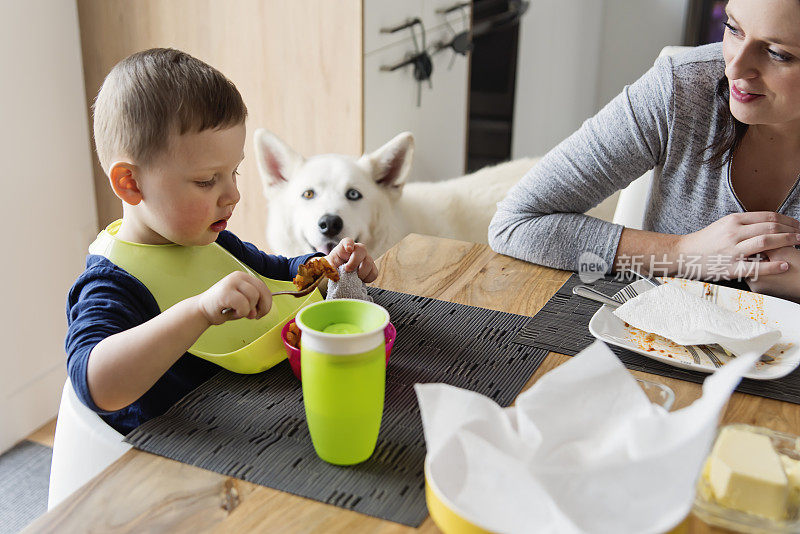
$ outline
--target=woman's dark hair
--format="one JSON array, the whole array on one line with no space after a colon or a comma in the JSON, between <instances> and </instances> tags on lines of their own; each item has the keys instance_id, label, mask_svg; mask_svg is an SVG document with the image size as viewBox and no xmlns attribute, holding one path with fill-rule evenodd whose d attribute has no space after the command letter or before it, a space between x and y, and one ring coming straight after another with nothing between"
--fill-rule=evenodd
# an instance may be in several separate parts
<instances>
[{"instance_id":1,"label":"woman's dark hair","mask_svg":"<svg viewBox=\"0 0 800 534\"><path fill-rule=\"evenodd\" d=\"M709 163L716 169L720 168L731 160L735 149L741 141L749 126L736 119L730 111L729 81L725 75L718 82L715 94L715 104L717 108L717 114L720 118L712 141L700 154L708 154L702 159L703 163Z\"/></svg>"}]
</instances>

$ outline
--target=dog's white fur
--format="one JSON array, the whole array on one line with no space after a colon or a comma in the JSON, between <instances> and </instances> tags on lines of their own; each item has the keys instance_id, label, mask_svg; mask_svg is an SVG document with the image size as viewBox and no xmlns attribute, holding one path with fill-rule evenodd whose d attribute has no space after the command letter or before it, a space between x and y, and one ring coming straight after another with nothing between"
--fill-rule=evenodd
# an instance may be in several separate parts
<instances>
[{"instance_id":1,"label":"dog's white fur","mask_svg":"<svg viewBox=\"0 0 800 534\"><path fill-rule=\"evenodd\" d=\"M380 148L359 158L332 154L318 155L305 159L269 131L261 128L255 132L254 141L261 176L268 205L267 244L273 252L291 256L317 251L326 253L345 236L363 242L376 258L409 233L421 233L486 244L489 223L496 209L496 204L506 193L535 163L536 159L520 159L484 169L469 175L438 182L405 182L413 158L414 142L410 132L401 133ZM342 228L336 232L339 222L329 225L326 236L321 230L322 217L328 215L328 222L340 217Z\"/></svg>"}]
</instances>

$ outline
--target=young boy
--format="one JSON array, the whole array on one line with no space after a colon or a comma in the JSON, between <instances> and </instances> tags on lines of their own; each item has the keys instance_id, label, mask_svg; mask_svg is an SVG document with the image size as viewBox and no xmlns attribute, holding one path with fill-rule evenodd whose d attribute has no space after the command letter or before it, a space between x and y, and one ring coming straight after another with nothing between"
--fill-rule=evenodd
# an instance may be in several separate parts
<instances>
[{"instance_id":1,"label":"young boy","mask_svg":"<svg viewBox=\"0 0 800 534\"><path fill-rule=\"evenodd\" d=\"M215 242L253 270L268 278L291 280L300 265L313 255L290 258L265 254L249 243L245 243L224 229L240 197L236 184L237 168L243 158L247 110L236 87L217 70L191 56L173 49L152 49L129 56L114 67L105 80L94 104L94 135L98 157L114 191L123 203L123 219L116 237L124 241L146 244L208 245ZM260 319L271 310L272 296L264 282L245 272L233 272L202 293L185 299L165 310L160 310L152 293L139 280L103 256L89 254L86 269L70 290L67 307L69 327L66 340L68 373L79 398L122 434L167 410L174 403L220 369L216 365L186 352L205 330L228 320ZM358 270L359 277L367 283L377 278L377 268L363 245L346 238L326 257L334 268L344 264L348 271Z\"/></svg>"}]
</instances>

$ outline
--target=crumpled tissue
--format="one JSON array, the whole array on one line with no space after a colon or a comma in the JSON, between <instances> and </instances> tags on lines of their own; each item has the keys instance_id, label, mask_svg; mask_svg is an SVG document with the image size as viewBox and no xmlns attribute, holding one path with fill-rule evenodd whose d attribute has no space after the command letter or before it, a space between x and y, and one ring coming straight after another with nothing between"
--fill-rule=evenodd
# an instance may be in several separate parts
<instances>
[{"instance_id":1,"label":"crumpled tissue","mask_svg":"<svg viewBox=\"0 0 800 534\"><path fill-rule=\"evenodd\" d=\"M761 353L752 352L732 360L704 380L702 397L687 407L669 413L650 402L636 381L607 346L598 341L564 364L546 374L516 400L516 407L502 408L484 395L444 384L415 384L421 412L427 449L426 473L462 517L490 531L553 533L611 532L618 533L664 532L681 522L691 509L697 478L714 439L720 412L743 375L751 368Z\"/></svg>"},{"instance_id":2,"label":"crumpled tissue","mask_svg":"<svg viewBox=\"0 0 800 534\"><path fill-rule=\"evenodd\" d=\"M689 293L671 284L665 284L646 291L627 301L613 312L617 317L638 329L665 337L681 345L719 344L733 354L740 355L750 351L758 351L761 355L781 339L781 332L738 313L728 310Z\"/></svg>"}]
</instances>

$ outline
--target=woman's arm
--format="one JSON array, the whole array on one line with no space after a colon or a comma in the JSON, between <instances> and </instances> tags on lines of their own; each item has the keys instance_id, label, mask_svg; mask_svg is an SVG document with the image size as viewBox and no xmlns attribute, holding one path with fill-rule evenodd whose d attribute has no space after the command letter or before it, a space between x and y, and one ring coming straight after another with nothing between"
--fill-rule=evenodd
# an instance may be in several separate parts
<instances>
[{"instance_id":1,"label":"woman's arm","mask_svg":"<svg viewBox=\"0 0 800 534\"><path fill-rule=\"evenodd\" d=\"M614 262L614 269L618 271L628 268L645 271L657 276L677 276L685 278L707 278L726 279L777 275L789 269L790 265L782 256L767 252L784 247L792 247L800 242L800 222L785 215L772 212L746 212L727 215L699 231L684 235L663 234L625 228L622 233ZM765 261L751 261L752 257L759 254L766 255Z\"/></svg>"},{"instance_id":2,"label":"woman's arm","mask_svg":"<svg viewBox=\"0 0 800 534\"><path fill-rule=\"evenodd\" d=\"M682 157L705 145L704 138L697 140L693 124L708 124L692 113L706 93L690 93L689 108L675 117L674 86L679 82L673 77L672 58L666 57L658 60L652 69L625 90L595 116L585 122L580 129L551 151L512 188L499 206L489 228L489 243L495 251L535 263L567 270L580 270L581 262L588 261L609 271L629 267L651 271L655 265L663 273L702 279L709 274L726 278L750 275L756 266L763 275L783 272L786 262L750 262L747 257L770 250L795 244L800 225L796 220L773 212L739 213L724 216L698 231L684 235L663 234L630 229L584 215L588 210L647 171L665 162L668 144ZM682 198L678 194L661 207L675 217L694 218L692 210L702 205L709 186L700 182ZM670 172L693 173L691 165Z\"/></svg>"},{"instance_id":3,"label":"woman's arm","mask_svg":"<svg viewBox=\"0 0 800 534\"><path fill-rule=\"evenodd\" d=\"M575 270L581 253L590 252L602 259L610 271L622 231L620 226L582 214L660 163L665 153L672 110L673 79L671 58L660 58L648 72L614 99L596 115L585 122L580 129L553 149L512 188L499 206L489 228L489 243L498 252L555 268Z\"/></svg>"}]
</instances>

